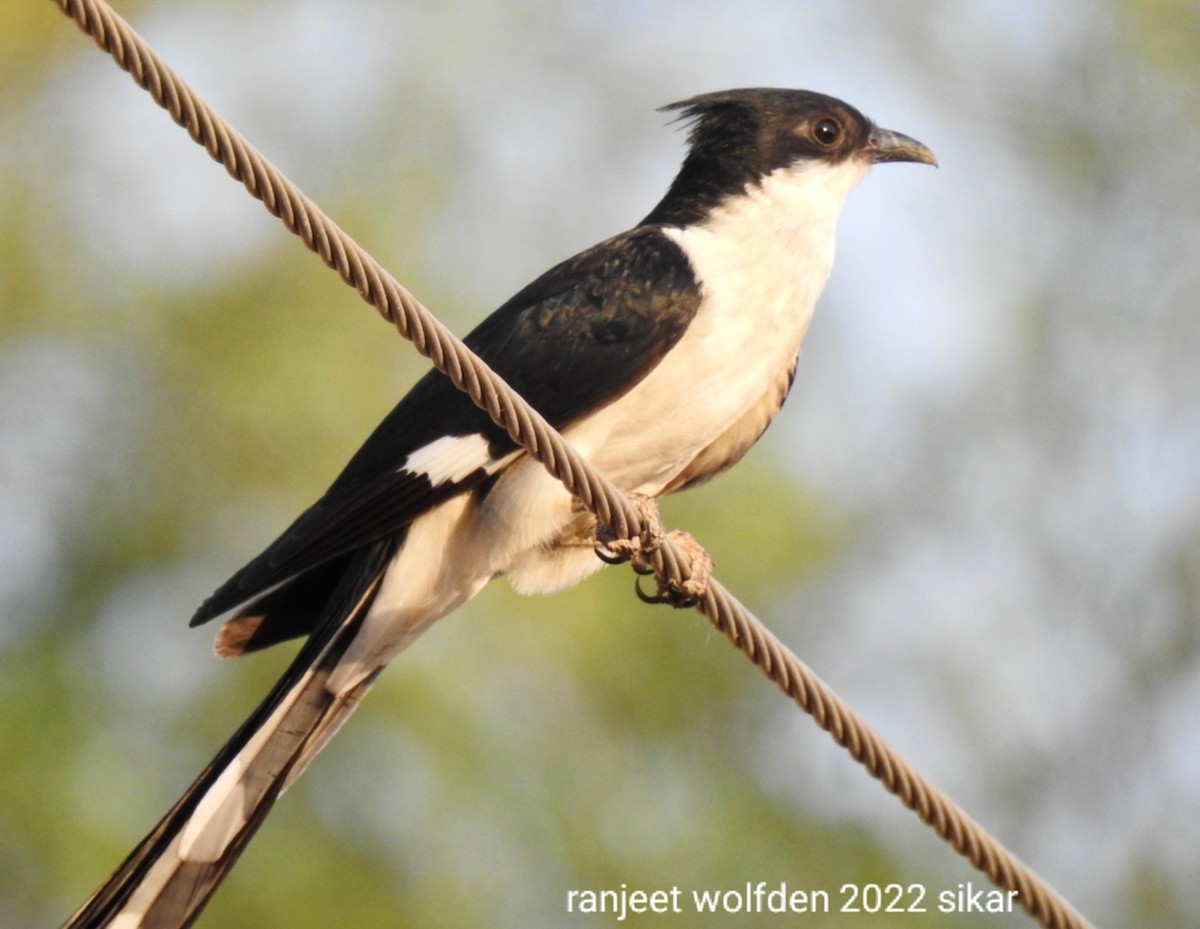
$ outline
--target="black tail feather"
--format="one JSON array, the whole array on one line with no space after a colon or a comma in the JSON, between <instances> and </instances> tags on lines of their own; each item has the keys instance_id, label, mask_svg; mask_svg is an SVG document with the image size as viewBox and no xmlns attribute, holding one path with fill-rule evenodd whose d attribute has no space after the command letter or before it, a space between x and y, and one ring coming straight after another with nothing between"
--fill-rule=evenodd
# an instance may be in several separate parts
<instances>
[{"instance_id":1,"label":"black tail feather","mask_svg":"<svg viewBox=\"0 0 1200 929\"><path fill-rule=\"evenodd\" d=\"M351 644L370 606L384 572L403 537L394 535L357 552L345 567L313 633L277 684L171 809L96 892L65 925L62 929L99 929L110 925L134 903L134 911L144 914L138 925L147 929L184 929L192 924L255 833L289 779L312 734L321 730L334 703L344 703L348 695L331 695L320 686ZM198 808L224 772L297 687L312 692L312 699L303 706L303 719L291 720L293 707L287 712L288 728L298 727L303 731L288 744L286 756L270 785L246 810L244 823L213 861L184 864L189 873L173 876L163 890L146 886L156 864L169 854Z\"/></svg>"}]
</instances>

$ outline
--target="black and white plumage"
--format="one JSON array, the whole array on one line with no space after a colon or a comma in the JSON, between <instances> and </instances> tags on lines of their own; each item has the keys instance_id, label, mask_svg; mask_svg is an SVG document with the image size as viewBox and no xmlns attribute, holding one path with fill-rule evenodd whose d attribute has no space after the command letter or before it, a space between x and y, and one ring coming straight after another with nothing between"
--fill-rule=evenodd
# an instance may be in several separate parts
<instances>
[{"instance_id":1,"label":"black and white plumage","mask_svg":"<svg viewBox=\"0 0 1200 929\"><path fill-rule=\"evenodd\" d=\"M827 96L802 91L753 89L703 95L671 106L692 124L688 156L667 195L640 224L552 268L504 304L469 335L465 341L553 424L594 465L624 490L655 497L699 483L734 464L761 435L786 398L802 340L833 261L836 221L844 201L872 164L892 161L935 162L928 149L906 136L877 128L854 108ZM388 415L320 500L198 608L193 626L235 609L217 635L217 653L232 657L301 635L309 638L277 686L155 829L69 922L69 927L179 927L190 925L282 791L299 775L351 712L383 667L436 620L474 596L492 578L504 575L522 592L548 592L573 584L598 569L594 519L443 376L431 371Z\"/></svg>"}]
</instances>

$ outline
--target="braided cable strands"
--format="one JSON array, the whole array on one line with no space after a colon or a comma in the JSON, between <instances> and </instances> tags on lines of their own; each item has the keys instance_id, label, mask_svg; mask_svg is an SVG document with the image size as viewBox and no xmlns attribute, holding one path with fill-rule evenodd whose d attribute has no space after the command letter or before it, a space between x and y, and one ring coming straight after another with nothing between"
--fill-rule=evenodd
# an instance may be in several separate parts
<instances>
[{"instance_id":1,"label":"braided cable strands","mask_svg":"<svg viewBox=\"0 0 1200 929\"><path fill-rule=\"evenodd\" d=\"M699 604L700 611L752 662L875 778L961 855L1002 890L1017 891L1017 901L1044 929L1089 929L1093 925L1071 907L1056 891L914 768L851 710L829 687L714 579Z\"/></svg>"},{"instance_id":2,"label":"braided cable strands","mask_svg":"<svg viewBox=\"0 0 1200 929\"><path fill-rule=\"evenodd\" d=\"M103 0L53 0L67 15L123 68L200 145L347 284L351 286L460 389L576 496L615 540L645 539L638 562L651 568L662 591L685 591L694 571L690 555L648 518L646 513L567 445L560 435L324 213L206 105ZM1002 889L1018 891L1018 903L1046 929L1089 929L1090 925L1036 875L914 769L851 711L828 687L713 578L700 595L689 599L722 633L894 795L966 859Z\"/></svg>"}]
</instances>

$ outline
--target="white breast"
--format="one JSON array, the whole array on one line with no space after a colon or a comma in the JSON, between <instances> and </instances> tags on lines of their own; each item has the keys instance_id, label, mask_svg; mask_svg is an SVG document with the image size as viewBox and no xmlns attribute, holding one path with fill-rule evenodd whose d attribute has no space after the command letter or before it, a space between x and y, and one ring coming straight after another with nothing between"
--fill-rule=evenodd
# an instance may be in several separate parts
<instances>
[{"instance_id":1,"label":"white breast","mask_svg":"<svg viewBox=\"0 0 1200 929\"><path fill-rule=\"evenodd\" d=\"M604 472L625 488L655 495L703 449L756 406L762 396L783 378L796 356L833 262L836 219L847 195L865 174L866 164L853 159L840 165L812 164L778 170L717 211L703 225L663 230L686 254L702 289L702 307L679 343L639 385L611 406L567 433L568 438Z\"/></svg>"}]
</instances>

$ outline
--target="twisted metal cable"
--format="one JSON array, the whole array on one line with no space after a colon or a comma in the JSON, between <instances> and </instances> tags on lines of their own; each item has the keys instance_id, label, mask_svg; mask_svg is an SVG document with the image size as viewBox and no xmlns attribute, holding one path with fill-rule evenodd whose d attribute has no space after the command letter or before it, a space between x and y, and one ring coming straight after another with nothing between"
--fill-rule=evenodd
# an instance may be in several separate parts
<instances>
[{"instance_id":1,"label":"twisted metal cable","mask_svg":"<svg viewBox=\"0 0 1200 929\"><path fill-rule=\"evenodd\" d=\"M545 420L464 345L349 236L204 103L103 0L54 0L55 4L117 62L199 144L311 250L350 285L461 390L562 483L618 539L637 539L651 533L644 511L580 457ZM1048 885L890 747L716 580L711 578L695 607L769 678L875 778L999 888L1017 891L1019 904L1045 929L1091 929L1091 925ZM664 588L679 590L692 574L689 556L668 536L640 555Z\"/></svg>"}]
</instances>

